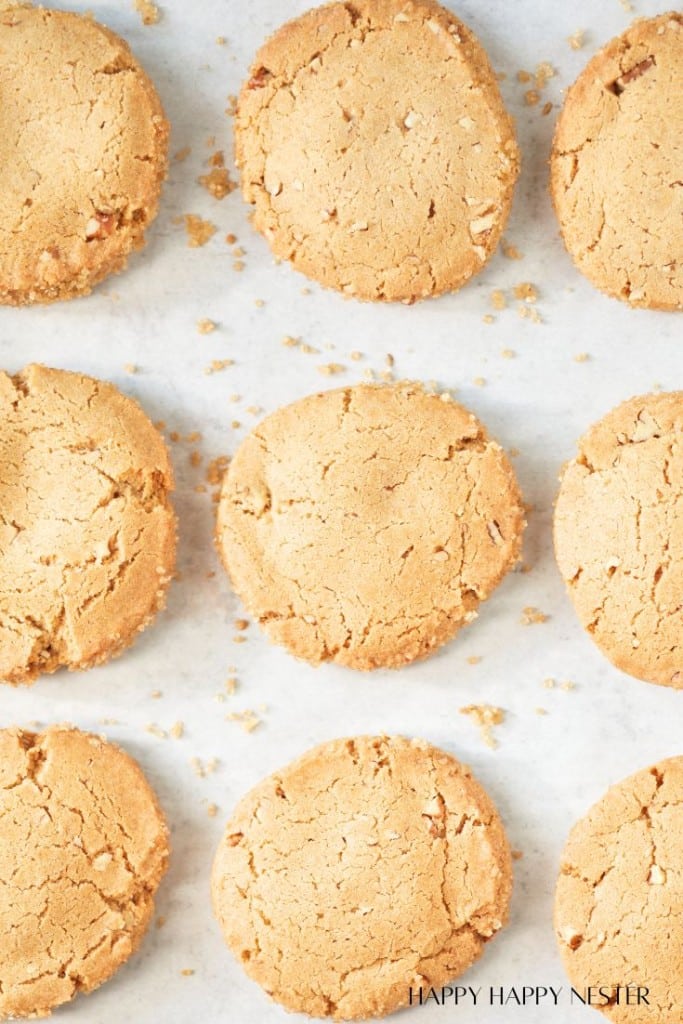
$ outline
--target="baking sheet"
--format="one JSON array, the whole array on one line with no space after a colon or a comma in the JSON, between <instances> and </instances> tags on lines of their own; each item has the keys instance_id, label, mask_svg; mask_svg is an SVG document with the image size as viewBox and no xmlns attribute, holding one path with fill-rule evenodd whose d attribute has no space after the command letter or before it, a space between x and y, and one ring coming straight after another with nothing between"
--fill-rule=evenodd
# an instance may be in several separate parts
<instances>
[{"instance_id":1,"label":"baking sheet","mask_svg":"<svg viewBox=\"0 0 683 1024\"><path fill-rule=\"evenodd\" d=\"M634 311L597 293L576 273L560 242L547 191L547 158L556 109L544 117L540 109L548 98L555 104L597 46L624 29L634 15L652 15L665 7L641 0L629 14L619 1L552 3L529 0L459 0L455 10L478 34L504 78L501 89L517 122L524 163L507 237L525 256L519 262L497 255L481 275L458 294L410 307L360 305L319 289L284 265L276 266L264 241L252 231L238 191L219 203L195 182L211 152L231 148L227 96L236 93L256 47L279 23L307 9L303 1L163 0L161 23L145 28L130 3L88 0L95 17L125 35L157 84L173 126L172 152L191 146L187 160L174 164L148 247L122 276L108 281L91 297L50 307L0 311L0 362L12 371L33 360L109 378L182 437L199 431L202 441L172 443L180 521L180 579L172 586L168 609L124 656L103 668L45 678L30 689L1 690L2 725L70 721L119 741L141 762L160 796L172 827L173 859L156 904L165 926L151 928L140 954L97 992L59 1011L56 1021L109 1024L126 1018L140 1024L230 1021L271 1024L290 1019L245 977L224 947L208 901L211 859L230 809L250 785L316 743L340 735L380 731L420 735L465 759L495 798L521 860L516 863L512 921L463 980L474 987L566 986L551 925L552 896L561 846L573 821L613 782L659 758L680 753L681 694L636 681L614 670L580 630L552 558L550 524L558 470L587 426L621 400L654 387L683 388L681 321L677 315ZM253 625L237 645L233 623L243 612L227 585L212 546L213 510L209 494L198 493L209 459L231 452L260 415L317 389L360 381L368 368L382 373L388 352L395 358L395 376L435 380L480 416L503 446L520 450L515 463L526 500L534 506L524 546L531 572L510 575L471 626L435 657L396 673L355 674L332 666L314 670L268 644ZM433 1006L403 1012L401 1021L597 1022L595 1011L569 1005L564 996L558 1007ZM500 313L491 308L490 293L526 281L538 287L540 324L518 317L516 300ZM487 702L507 710L496 751L484 747L473 722L458 712L463 705ZM557 69L538 106L528 107L515 73L546 60ZM207 217L220 228L206 247L192 250L175 218L190 211ZM264 722L250 734L225 715L255 709ZM225 233L234 233L245 251L243 271L237 273ZM550 617L544 624L520 625L523 608L535 605ZM196 757L220 761L214 773L199 778L189 762ZM158 738L147 726L167 730L178 720L185 724L182 739ZM319 350L310 354L281 344L287 334ZM210 335L199 336L195 323L208 316L220 325ZM579 29L586 29L586 45L575 53L566 40ZM577 684L573 691L543 688L546 677ZM223 373L204 374L213 359L235 360ZM240 682L235 696L216 699L233 674ZM346 371L328 380L318 368L333 361ZM200 450L205 464L192 466L191 451Z\"/></svg>"}]
</instances>

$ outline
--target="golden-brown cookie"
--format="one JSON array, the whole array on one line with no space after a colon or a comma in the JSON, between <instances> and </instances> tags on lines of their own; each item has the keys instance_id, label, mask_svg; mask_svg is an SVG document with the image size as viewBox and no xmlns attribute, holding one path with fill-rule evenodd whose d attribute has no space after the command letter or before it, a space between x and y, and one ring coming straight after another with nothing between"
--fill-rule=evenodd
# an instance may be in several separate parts
<instances>
[{"instance_id":1,"label":"golden-brown cookie","mask_svg":"<svg viewBox=\"0 0 683 1024\"><path fill-rule=\"evenodd\" d=\"M217 853L212 876L213 905L228 945L248 974L287 1009L340 1020L386 1015L408 1002L410 988L441 986L462 973L479 957L486 942L506 923L512 882L511 857L503 826L489 797L464 766L447 753L417 740L368 736L322 744L255 787L236 808Z\"/></svg>"},{"instance_id":2,"label":"golden-brown cookie","mask_svg":"<svg viewBox=\"0 0 683 1024\"><path fill-rule=\"evenodd\" d=\"M174 480L165 442L137 404L108 383L74 373L32 365L14 377L0 372L0 679L21 684L60 667L86 668L119 653L151 620L163 604L166 589L174 569L176 521L168 496Z\"/></svg>"},{"instance_id":3,"label":"golden-brown cookie","mask_svg":"<svg viewBox=\"0 0 683 1024\"><path fill-rule=\"evenodd\" d=\"M447 10L431 0L356 0L319 7L282 26L259 50L240 96L236 124L236 152L245 200L255 206L254 224L267 238L274 253L324 285L362 299L408 302L460 288L470 277L480 271L496 247L508 215L520 163L512 125L504 107L489 59L473 34Z\"/></svg>"},{"instance_id":4,"label":"golden-brown cookie","mask_svg":"<svg viewBox=\"0 0 683 1024\"><path fill-rule=\"evenodd\" d=\"M131 251L143 245L145 229L156 213L161 184L166 173L168 126L156 91L122 39L90 18L69 12L17 6L0 12L0 280L0 303L16 305L65 299L87 293L105 276L123 268Z\"/></svg>"},{"instance_id":5,"label":"golden-brown cookie","mask_svg":"<svg viewBox=\"0 0 683 1024\"><path fill-rule=\"evenodd\" d=\"M243 441L226 474L219 503L217 537L219 549L237 592L272 640L313 663L332 661L355 668L400 667L437 649L476 616L479 603L488 597L519 556L524 519L518 486L506 455L472 414L459 405L423 391L420 385L406 383L392 386L360 385L309 396L270 415Z\"/></svg>"},{"instance_id":6,"label":"golden-brown cookie","mask_svg":"<svg viewBox=\"0 0 683 1024\"><path fill-rule=\"evenodd\" d=\"M574 827L565 846L555 899L555 927L562 958L573 986L580 992L593 987L593 1004L617 1024L674 1024L680 1020L683 1003L683 974L681 967L683 930L683 758L677 756L639 772L613 786ZM599 988L605 988L604 999L612 998L612 1005L602 1005ZM647 1002L638 999L637 987L644 989Z\"/></svg>"},{"instance_id":7,"label":"golden-brown cookie","mask_svg":"<svg viewBox=\"0 0 683 1024\"><path fill-rule=\"evenodd\" d=\"M0 730L0 1017L43 1017L80 991L89 992L108 979L136 950L151 918L155 892L168 864L168 831L157 801L138 764L119 747L68 726L54 726L39 735L19 729Z\"/></svg>"},{"instance_id":8,"label":"golden-brown cookie","mask_svg":"<svg viewBox=\"0 0 683 1024\"><path fill-rule=\"evenodd\" d=\"M623 403L592 427L579 443L579 455L565 467L555 511L554 533L557 562L582 624L609 659L622 671L651 682L683 688L683 392L644 395Z\"/></svg>"},{"instance_id":9,"label":"golden-brown cookie","mask_svg":"<svg viewBox=\"0 0 683 1024\"><path fill-rule=\"evenodd\" d=\"M551 161L551 191L565 243L578 269L599 289L634 306L673 310L683 308L683 186L681 179L683 153L683 14L674 12L635 21L623 35L615 39L594 56L568 92L554 138Z\"/></svg>"}]
</instances>

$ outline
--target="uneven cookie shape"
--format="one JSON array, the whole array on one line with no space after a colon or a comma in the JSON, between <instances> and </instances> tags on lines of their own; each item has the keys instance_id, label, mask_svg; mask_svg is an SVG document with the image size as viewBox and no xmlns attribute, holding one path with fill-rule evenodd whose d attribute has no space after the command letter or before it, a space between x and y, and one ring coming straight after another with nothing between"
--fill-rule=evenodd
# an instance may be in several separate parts
<instances>
[{"instance_id":1,"label":"uneven cookie shape","mask_svg":"<svg viewBox=\"0 0 683 1024\"><path fill-rule=\"evenodd\" d=\"M674 12L634 22L629 29L594 56L569 91L556 129L551 158L551 191L565 243L578 269L599 289L634 306L673 310L683 308L683 110L683 14Z\"/></svg>"},{"instance_id":2,"label":"uneven cookie shape","mask_svg":"<svg viewBox=\"0 0 683 1024\"><path fill-rule=\"evenodd\" d=\"M137 404L108 383L73 373L32 365L14 377L0 372L0 679L21 684L60 667L87 668L119 653L151 620L164 602L166 589L174 569L176 521L168 496L173 487L172 469L164 441Z\"/></svg>"},{"instance_id":3,"label":"uneven cookie shape","mask_svg":"<svg viewBox=\"0 0 683 1024\"><path fill-rule=\"evenodd\" d=\"M0 190L4 199L0 211L0 303L16 305L70 298L89 292L103 277L124 267L129 253L144 244L144 230L156 213L161 186L166 173L168 128L156 90L122 39L90 18L68 12L29 7L16 7L0 12Z\"/></svg>"},{"instance_id":4,"label":"uneven cookie shape","mask_svg":"<svg viewBox=\"0 0 683 1024\"><path fill-rule=\"evenodd\" d=\"M520 163L512 123L504 107L489 60L475 36L448 11L432 0L356 0L321 6L286 24L260 48L240 96L236 121L236 153L245 201L255 205L254 224L266 237L274 253L324 285L362 299L410 302L458 288L480 271L496 247L508 215Z\"/></svg>"},{"instance_id":5,"label":"uneven cookie shape","mask_svg":"<svg viewBox=\"0 0 683 1024\"><path fill-rule=\"evenodd\" d=\"M427 655L453 637L464 624L475 618L479 602L487 598L519 556L524 520L518 487L507 457L472 414L459 405L423 391L418 384L388 386L360 385L309 396L268 416L241 444L225 477L218 512L217 543L236 590L272 640L314 664L329 660L358 669L400 666Z\"/></svg>"},{"instance_id":6,"label":"uneven cookie shape","mask_svg":"<svg viewBox=\"0 0 683 1024\"><path fill-rule=\"evenodd\" d=\"M565 467L555 511L554 533L557 562L582 624L609 659L620 669L638 678L664 685L683 688L683 412L683 392L644 395L625 402L592 427L579 444L579 455Z\"/></svg>"},{"instance_id":7,"label":"uneven cookie shape","mask_svg":"<svg viewBox=\"0 0 683 1024\"><path fill-rule=\"evenodd\" d=\"M168 831L158 803L138 764L120 748L88 733L62 725L37 734L18 729L0 730L0 1017L43 1017L81 991L89 992L108 979L137 948L152 916L154 895L168 864Z\"/></svg>"},{"instance_id":8,"label":"uneven cookie shape","mask_svg":"<svg viewBox=\"0 0 683 1024\"><path fill-rule=\"evenodd\" d=\"M410 988L441 986L463 972L480 956L485 943L506 923L512 880L510 853L504 829L492 802L466 768L448 754L425 743L394 737L362 737L320 745L260 784L240 802L227 827L214 862L212 886L214 908L227 943L248 974L289 1010L338 1019L354 1019L385 1015L407 1003Z\"/></svg>"},{"instance_id":9,"label":"uneven cookie shape","mask_svg":"<svg viewBox=\"0 0 683 1024\"><path fill-rule=\"evenodd\" d=\"M683 973L680 968L683 933L683 758L678 756L641 771L618 783L574 826L563 853L555 904L555 930L565 967L574 987L581 990L589 986L632 986L632 1002L627 1006L623 990L619 1002L601 1009L616 1024L662 1024L679 1020L683 997ZM648 1004L633 1001L637 986L648 988Z\"/></svg>"}]
</instances>

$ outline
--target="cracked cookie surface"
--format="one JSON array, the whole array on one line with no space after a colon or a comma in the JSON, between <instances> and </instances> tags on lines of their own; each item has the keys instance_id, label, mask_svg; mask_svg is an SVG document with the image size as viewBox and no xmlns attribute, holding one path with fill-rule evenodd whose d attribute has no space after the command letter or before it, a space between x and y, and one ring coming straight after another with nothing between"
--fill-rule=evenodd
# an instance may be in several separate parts
<instances>
[{"instance_id":1,"label":"cracked cookie surface","mask_svg":"<svg viewBox=\"0 0 683 1024\"><path fill-rule=\"evenodd\" d=\"M168 496L173 486L172 470L164 441L137 404L108 383L74 373L32 365L14 377L0 372L0 679L21 684L60 667L86 668L119 653L151 620L164 602L165 592L174 568L176 521Z\"/></svg>"},{"instance_id":2,"label":"cracked cookie surface","mask_svg":"<svg viewBox=\"0 0 683 1024\"><path fill-rule=\"evenodd\" d=\"M683 103L683 14L674 12L638 21L594 56L567 94L554 139L551 160L551 189L565 244L578 269L599 289L634 306L674 310L683 308Z\"/></svg>"},{"instance_id":3,"label":"cracked cookie surface","mask_svg":"<svg viewBox=\"0 0 683 1024\"><path fill-rule=\"evenodd\" d=\"M480 956L485 943L506 923L512 882L511 858L503 826L488 795L454 757L426 743L397 737L362 737L322 744L255 787L239 804L227 827L213 866L212 889L214 908L229 947L249 975L288 1010L345 1020L384 1015L408 1003L409 986L441 986L463 972Z\"/></svg>"},{"instance_id":4,"label":"cracked cookie surface","mask_svg":"<svg viewBox=\"0 0 683 1024\"><path fill-rule=\"evenodd\" d=\"M505 110L489 60L474 35L448 11L431 0L356 0L319 7L284 25L257 54L240 96L236 121L236 154L245 200L255 206L254 224L266 237L274 253L324 285L362 299L408 302L457 289L481 269L496 247L506 221L519 168L519 158L511 121Z\"/></svg>"},{"instance_id":5,"label":"cracked cookie surface","mask_svg":"<svg viewBox=\"0 0 683 1024\"><path fill-rule=\"evenodd\" d=\"M90 18L68 12L14 6L0 12L0 187L3 199L0 215L0 304L21 304L65 299L89 292L103 277L124 267L131 251L144 245L144 230L155 215L167 161L168 126L156 91L122 39Z\"/></svg>"},{"instance_id":6,"label":"cracked cookie surface","mask_svg":"<svg viewBox=\"0 0 683 1024\"><path fill-rule=\"evenodd\" d=\"M624 672L654 683L683 688L683 391L638 396L615 408L593 427L579 443L579 455L565 467L555 511L554 532L557 563L582 624L609 659Z\"/></svg>"},{"instance_id":7,"label":"cracked cookie surface","mask_svg":"<svg viewBox=\"0 0 683 1024\"><path fill-rule=\"evenodd\" d=\"M464 624L475 618L479 602L486 599L519 557L524 520L518 486L506 455L470 412L411 383L388 386L362 385L311 395L270 415L243 441L227 471L218 508L217 543L236 590L272 640L312 663L331 661L354 668L398 667L426 655L451 639Z\"/></svg>"},{"instance_id":8,"label":"cracked cookie surface","mask_svg":"<svg viewBox=\"0 0 683 1024\"><path fill-rule=\"evenodd\" d=\"M675 757L643 770L613 786L573 828L563 853L555 903L555 931L565 967L574 987L626 985L648 987L649 1005L611 1005L602 1010L616 1024L672 1024L680 1019L680 1009L683 1004L683 975L680 968L683 930L683 758Z\"/></svg>"},{"instance_id":9,"label":"cracked cookie surface","mask_svg":"<svg viewBox=\"0 0 683 1024\"><path fill-rule=\"evenodd\" d=\"M65 726L54 726L39 734L17 729L0 730L0 1017L43 1017L81 991L90 991L108 979L136 950L151 918L155 893L168 863L168 832L162 812L138 764L121 749L93 735Z\"/></svg>"}]
</instances>

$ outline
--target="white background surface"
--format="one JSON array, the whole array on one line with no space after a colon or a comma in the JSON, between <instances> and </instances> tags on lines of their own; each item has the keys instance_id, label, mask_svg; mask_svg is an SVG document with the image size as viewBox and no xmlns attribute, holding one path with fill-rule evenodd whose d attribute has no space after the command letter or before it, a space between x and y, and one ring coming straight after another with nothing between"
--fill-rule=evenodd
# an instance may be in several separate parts
<instances>
[{"instance_id":1,"label":"white background surface","mask_svg":"<svg viewBox=\"0 0 683 1024\"><path fill-rule=\"evenodd\" d=\"M477 33L505 78L502 89L518 125L524 165L507 236L525 255L519 263L497 255L485 271L459 294L411 307L358 305L312 286L286 266L275 266L264 241L251 230L238 191L219 203L195 183L208 156L207 137L232 154L226 96L237 91L256 47L280 22L306 9L300 0L164 0L161 24L144 28L129 2L88 1L96 17L126 36L157 84L173 127L172 152L191 145L188 160L174 165L147 248L123 276L105 283L92 297L45 308L0 310L0 363L13 372L32 359L112 379L172 431L203 433L201 444L172 444L178 480L181 579L172 586L168 610L121 659L90 672L46 677L30 689L1 691L2 725L68 720L101 732L103 717L119 720L105 731L140 760L160 795L172 827L173 863L157 899L166 926L151 929L140 954L107 985L58 1012L58 1021L109 1024L127 1019L139 1024L234 1021L276 1023L290 1018L247 980L224 947L209 906L209 866L225 821L237 799L257 780L318 742L340 735L381 731L421 735L467 761L495 799L522 860L516 863L512 921L464 980L471 985L566 985L551 926L552 896L560 851L570 825L611 783L661 757L680 753L681 693L641 683L613 670L583 634L568 603L551 551L550 520L558 473L585 427L621 400L654 387L683 388L682 322L677 315L634 311L595 292L575 271L558 237L547 191L547 156L556 110L544 118L539 109L548 97L556 103L593 51L630 21L619 1L556 3L527 0L459 0L456 11ZM209 495L194 492L205 472L190 465L189 450L199 447L206 460L232 451L256 419L246 407L271 409L317 389L358 381L367 367L382 371L387 351L394 355L396 376L436 380L477 413L503 445L521 450L515 462L526 499L533 505L524 554L533 571L510 575L470 628L432 659L395 673L358 674L329 666L314 670L269 645L252 625L245 644L233 644L233 621L243 613L226 582L212 547L213 511ZM405 1022L588 1021L602 1019L563 1000L559 1009L427 1008L402 1013ZM490 292L529 280L539 288L540 326L519 318L515 303L499 314L489 306ZM497 751L487 749L459 707L485 701L507 709ZM558 69L538 107L526 108L516 73L548 60ZM221 229L204 249L187 249L184 229L172 220L185 212L202 213ZM267 704L262 726L248 736L225 714ZM244 273L234 272L225 233L234 231L246 252ZM183 739L158 739L144 730L151 722L166 730L179 719L186 725ZM197 779L188 761L197 756L221 761L215 774ZM523 627L519 620L526 605L536 605L551 617L545 624ZM321 351L315 356L282 346L283 335L294 335ZM240 682L235 696L216 702L233 665ZM202 372L212 359L234 358L234 367L209 377ZM573 693L541 687L547 676L576 682ZM316 368L333 360L348 371L329 381ZM217 320L220 329L202 338L195 325L202 316ZM585 28L586 46L574 53L566 37ZM653 1L635 0L640 16L665 9ZM220 806L217 818L207 817L207 802ZM356 348L366 354L362 363L348 359ZM138 364L137 376L124 373L126 363Z\"/></svg>"}]
</instances>

